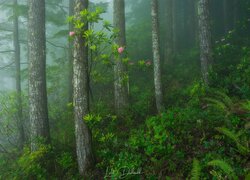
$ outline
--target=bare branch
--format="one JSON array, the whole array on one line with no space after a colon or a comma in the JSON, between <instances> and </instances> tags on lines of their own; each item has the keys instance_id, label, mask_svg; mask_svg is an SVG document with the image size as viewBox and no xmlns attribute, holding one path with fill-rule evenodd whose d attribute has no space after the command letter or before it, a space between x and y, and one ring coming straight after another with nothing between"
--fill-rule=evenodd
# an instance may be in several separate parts
<instances>
[{"instance_id":1,"label":"bare branch","mask_svg":"<svg viewBox=\"0 0 250 180\"><path fill-rule=\"evenodd\" d=\"M9 64L1 67L0 66L0 70L7 68L14 64L15 62L14 61Z\"/></svg>"},{"instance_id":2,"label":"bare branch","mask_svg":"<svg viewBox=\"0 0 250 180\"><path fill-rule=\"evenodd\" d=\"M16 52L13 50L6 50L4 51L0 51L0 53L5 53L12 52Z\"/></svg>"},{"instance_id":3,"label":"bare branch","mask_svg":"<svg viewBox=\"0 0 250 180\"><path fill-rule=\"evenodd\" d=\"M69 49L67 47L58 45L55 44L50 41L46 40L46 42L55 47L66 49Z\"/></svg>"}]
</instances>

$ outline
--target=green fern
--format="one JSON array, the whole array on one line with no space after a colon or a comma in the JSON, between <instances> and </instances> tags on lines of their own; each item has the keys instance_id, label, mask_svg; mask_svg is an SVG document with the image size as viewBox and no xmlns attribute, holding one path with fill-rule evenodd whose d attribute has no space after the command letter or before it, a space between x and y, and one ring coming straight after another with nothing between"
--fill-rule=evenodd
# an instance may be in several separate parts
<instances>
[{"instance_id":1,"label":"green fern","mask_svg":"<svg viewBox=\"0 0 250 180\"><path fill-rule=\"evenodd\" d=\"M222 92L216 91L215 93L214 91L212 97L209 97L205 98L205 99L210 107L217 108L215 109L220 109L220 110L225 112L227 116L228 115L232 113L233 102L230 97L226 95L226 94Z\"/></svg>"},{"instance_id":2,"label":"green fern","mask_svg":"<svg viewBox=\"0 0 250 180\"><path fill-rule=\"evenodd\" d=\"M222 160L213 160L207 163L208 167L209 166L217 167L221 169L226 175L234 179L238 179L237 178L234 172L234 171L230 165L224 161Z\"/></svg>"},{"instance_id":3,"label":"green fern","mask_svg":"<svg viewBox=\"0 0 250 180\"><path fill-rule=\"evenodd\" d=\"M249 180L250 178L250 172L247 172L249 173L245 176L245 180Z\"/></svg>"},{"instance_id":4,"label":"green fern","mask_svg":"<svg viewBox=\"0 0 250 180\"><path fill-rule=\"evenodd\" d=\"M224 104L228 107L232 107L233 106L233 102L231 98L229 96L222 92L218 91L214 92L215 99L216 98L217 98L224 102Z\"/></svg>"},{"instance_id":5,"label":"green fern","mask_svg":"<svg viewBox=\"0 0 250 180\"><path fill-rule=\"evenodd\" d=\"M191 176L190 180L199 180L201 175L201 169L200 162L196 159L194 159L193 162L191 174Z\"/></svg>"},{"instance_id":6,"label":"green fern","mask_svg":"<svg viewBox=\"0 0 250 180\"><path fill-rule=\"evenodd\" d=\"M219 109L223 111L228 112L228 109L227 106L224 104L225 103L220 100L212 98L205 98L205 99L209 106L214 108Z\"/></svg>"},{"instance_id":7,"label":"green fern","mask_svg":"<svg viewBox=\"0 0 250 180\"><path fill-rule=\"evenodd\" d=\"M243 108L247 111L248 111L249 114L250 112L250 100L247 100L249 101L244 101L246 102L242 103L242 108Z\"/></svg>"},{"instance_id":8,"label":"green fern","mask_svg":"<svg viewBox=\"0 0 250 180\"><path fill-rule=\"evenodd\" d=\"M235 143L237 148L240 154L241 153L243 155L248 155L249 153L249 148L246 146L244 146L242 145L240 140L239 137L242 133L243 132L239 133L235 134L235 133L224 127L219 127L214 129L218 130L217 131L226 136L230 139Z\"/></svg>"},{"instance_id":9,"label":"green fern","mask_svg":"<svg viewBox=\"0 0 250 180\"><path fill-rule=\"evenodd\" d=\"M239 143L239 140L237 135L228 129L224 127L219 127L214 129L218 130L217 131L226 136L232 140L237 143Z\"/></svg>"}]
</instances>

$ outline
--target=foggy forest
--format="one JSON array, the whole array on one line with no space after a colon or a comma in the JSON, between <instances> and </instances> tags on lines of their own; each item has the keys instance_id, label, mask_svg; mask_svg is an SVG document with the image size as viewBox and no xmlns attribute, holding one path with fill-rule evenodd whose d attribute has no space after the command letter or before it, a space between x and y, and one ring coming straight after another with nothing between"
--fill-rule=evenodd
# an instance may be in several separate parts
<instances>
[{"instance_id":1,"label":"foggy forest","mask_svg":"<svg viewBox=\"0 0 250 180\"><path fill-rule=\"evenodd\" d=\"M183 179L198 180L250 180L250 0L0 0L0 180L81 180L114 180L118 179L135 180L179 180Z\"/></svg>"}]
</instances>

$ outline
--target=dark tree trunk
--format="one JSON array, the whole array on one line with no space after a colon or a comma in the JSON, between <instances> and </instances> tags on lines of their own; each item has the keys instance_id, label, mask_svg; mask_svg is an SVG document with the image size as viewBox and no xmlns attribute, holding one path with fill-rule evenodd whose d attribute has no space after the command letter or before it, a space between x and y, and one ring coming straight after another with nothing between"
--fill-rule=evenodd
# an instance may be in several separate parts
<instances>
[{"instance_id":1,"label":"dark tree trunk","mask_svg":"<svg viewBox=\"0 0 250 180\"><path fill-rule=\"evenodd\" d=\"M125 109L128 105L128 90L127 83L124 78L127 74L127 69L126 65L122 62L122 55L119 55L121 56L116 59L115 58L114 69L114 86L115 106L115 110L118 115L120 115ZM115 41L118 46L121 47L125 47L126 43L125 26L125 5L124 0L113 0L114 11L113 14L113 20L114 28L120 29L117 37Z\"/></svg>"},{"instance_id":2,"label":"dark tree trunk","mask_svg":"<svg viewBox=\"0 0 250 180\"><path fill-rule=\"evenodd\" d=\"M229 21L228 14L228 0L223 0L223 10L224 24L224 33L227 33L229 30L229 26L228 19Z\"/></svg>"},{"instance_id":3,"label":"dark tree trunk","mask_svg":"<svg viewBox=\"0 0 250 180\"><path fill-rule=\"evenodd\" d=\"M29 69L29 108L31 128L31 150L33 151L37 150L38 146L38 140L43 139L47 144L50 140L49 124L48 115L47 102L46 79L46 55L45 32L45 0L29 0L28 3L29 8L28 15L29 16L28 23L28 47Z\"/></svg>"},{"instance_id":4,"label":"dark tree trunk","mask_svg":"<svg viewBox=\"0 0 250 180\"><path fill-rule=\"evenodd\" d=\"M173 58L173 0L166 0L166 27L166 38L165 59L165 63L168 64L172 64Z\"/></svg>"},{"instance_id":5,"label":"dark tree trunk","mask_svg":"<svg viewBox=\"0 0 250 180\"><path fill-rule=\"evenodd\" d=\"M211 31L209 9L209 0L199 0L198 8L199 24L199 30L200 50L200 54L201 68L201 72L203 80L206 85L208 85L208 75L209 65L212 61L212 57L211 40Z\"/></svg>"},{"instance_id":6,"label":"dark tree trunk","mask_svg":"<svg viewBox=\"0 0 250 180\"><path fill-rule=\"evenodd\" d=\"M90 171L93 165L94 161L92 150L92 140L91 133L84 120L84 118L89 112L89 103L88 98L89 100L88 79L88 49L85 45L85 40L82 36L77 34L74 40L74 48L73 71L73 96L74 110L75 126L76 148L77 157L79 173L84 177L88 177ZM81 11L88 8L88 0L75 0L74 11L76 17L79 17ZM86 25L83 30L83 31L88 29L88 26Z\"/></svg>"},{"instance_id":7,"label":"dark tree trunk","mask_svg":"<svg viewBox=\"0 0 250 180\"><path fill-rule=\"evenodd\" d=\"M69 40L68 55L68 69L69 67L68 76L68 101L69 103L73 102L73 41L71 40ZM74 12L74 0L69 0L69 16L72 16ZM69 31L73 31L73 27L72 23L69 23Z\"/></svg>"},{"instance_id":8,"label":"dark tree trunk","mask_svg":"<svg viewBox=\"0 0 250 180\"><path fill-rule=\"evenodd\" d=\"M152 46L153 52L154 70L154 76L155 94L157 110L159 113L162 112L163 108L163 96L162 92L161 75L160 55L159 38L159 33L158 6L158 0L151 0L151 7L152 25Z\"/></svg>"},{"instance_id":9,"label":"dark tree trunk","mask_svg":"<svg viewBox=\"0 0 250 180\"><path fill-rule=\"evenodd\" d=\"M236 0L223 0L223 16L224 22L223 20L224 27L224 31L225 35L227 33L234 28L235 28L236 21L237 17L237 10L238 6L236 5L240 2Z\"/></svg>"},{"instance_id":10,"label":"dark tree trunk","mask_svg":"<svg viewBox=\"0 0 250 180\"><path fill-rule=\"evenodd\" d=\"M172 6L173 18L172 28L173 30L173 53L175 56L177 49L177 1L175 0L173 0Z\"/></svg>"},{"instance_id":11,"label":"dark tree trunk","mask_svg":"<svg viewBox=\"0 0 250 180\"><path fill-rule=\"evenodd\" d=\"M188 42L187 47L190 48L194 47L196 44L198 38L197 37L197 28L196 28L198 23L197 21L196 0L187 0L187 11L186 16L187 14L186 28L185 28L187 31L187 38Z\"/></svg>"},{"instance_id":12,"label":"dark tree trunk","mask_svg":"<svg viewBox=\"0 0 250 180\"><path fill-rule=\"evenodd\" d=\"M22 102L21 87L21 83L20 56L20 52L19 33L19 26L17 10L18 6L17 0L14 0L13 3L14 7L13 14L14 12L13 26L14 24L13 39L14 40L13 42L15 54L15 59L16 75L16 91L17 95L16 99L17 111L17 116L18 136L18 144L20 149L22 149L25 142L25 136L24 129L23 124L24 126L23 117Z\"/></svg>"},{"instance_id":13,"label":"dark tree trunk","mask_svg":"<svg viewBox=\"0 0 250 180\"><path fill-rule=\"evenodd\" d=\"M239 13L240 9L239 11L240 8L239 7L240 1L237 0L233 0L233 27L236 28L237 26L237 25L239 18Z\"/></svg>"}]
</instances>

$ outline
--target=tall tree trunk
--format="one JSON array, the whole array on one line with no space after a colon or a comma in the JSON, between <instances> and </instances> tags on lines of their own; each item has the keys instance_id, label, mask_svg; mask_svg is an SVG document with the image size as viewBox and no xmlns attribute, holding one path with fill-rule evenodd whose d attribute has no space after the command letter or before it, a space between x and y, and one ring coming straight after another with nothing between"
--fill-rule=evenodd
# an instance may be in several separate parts
<instances>
[{"instance_id":1,"label":"tall tree trunk","mask_svg":"<svg viewBox=\"0 0 250 180\"><path fill-rule=\"evenodd\" d=\"M118 115L120 115L128 105L128 92L127 83L124 78L127 74L127 69L126 65L122 62L122 55L120 55L116 60L115 58L114 73L114 85L115 105L115 110ZM124 0L113 0L114 11L113 14L113 20L114 28L120 29L117 37L115 41L118 46L121 47L125 47L126 43L125 26L125 5Z\"/></svg>"},{"instance_id":2,"label":"tall tree trunk","mask_svg":"<svg viewBox=\"0 0 250 180\"><path fill-rule=\"evenodd\" d=\"M168 64L172 64L173 58L173 0L166 0L166 27L166 38L165 59L165 63Z\"/></svg>"},{"instance_id":3,"label":"tall tree trunk","mask_svg":"<svg viewBox=\"0 0 250 180\"><path fill-rule=\"evenodd\" d=\"M69 40L68 45L69 45L68 50L68 69L69 67L68 76L68 101L69 103L73 102L73 83L72 85L73 77L73 44L72 40ZM72 16L74 12L74 0L69 0L69 16ZM72 23L69 23L69 31L73 31L73 27Z\"/></svg>"},{"instance_id":4,"label":"tall tree trunk","mask_svg":"<svg viewBox=\"0 0 250 180\"><path fill-rule=\"evenodd\" d=\"M237 7L238 9L237 3L239 3L239 1L233 0L223 0L223 11L224 27L224 32L225 34L229 32L227 31L233 30L231 29L235 28L235 21L237 17Z\"/></svg>"},{"instance_id":5,"label":"tall tree trunk","mask_svg":"<svg viewBox=\"0 0 250 180\"><path fill-rule=\"evenodd\" d=\"M21 82L20 63L20 52L19 33L19 26L17 10L18 6L17 0L13 0L14 10L13 8L14 17L13 21L14 25L13 38L13 42L15 53L15 59L16 75L15 73L16 79L16 90L17 96L16 100L17 110L17 116L18 136L18 144L20 149L22 149L25 142L25 136L24 129L23 124L24 126L23 117L22 103L21 86Z\"/></svg>"},{"instance_id":6,"label":"tall tree trunk","mask_svg":"<svg viewBox=\"0 0 250 180\"><path fill-rule=\"evenodd\" d=\"M239 11L240 8L239 7L240 1L236 0L233 0L233 28L236 28L237 26L237 25L239 18L239 13L240 9Z\"/></svg>"},{"instance_id":7,"label":"tall tree trunk","mask_svg":"<svg viewBox=\"0 0 250 180\"><path fill-rule=\"evenodd\" d=\"M188 46L186 47L190 48L193 48L196 44L197 40L196 42L197 28L197 21L196 4L195 0L188 0L187 3L187 14L186 12L187 18L187 23L186 21L187 29L186 27L188 34L187 33Z\"/></svg>"},{"instance_id":8,"label":"tall tree trunk","mask_svg":"<svg viewBox=\"0 0 250 180\"><path fill-rule=\"evenodd\" d=\"M89 112L89 103L88 98L89 100L88 79L88 49L85 45L85 40L82 35L76 34L74 41L74 48L73 71L73 94L74 111L75 125L76 147L78 166L79 172L82 176L87 177L89 171L93 165L94 161L92 150L92 142L91 133L84 120L84 118ZM75 0L74 11L76 17L79 18L81 10L88 8L88 0ZM87 30L88 26L86 25L83 30Z\"/></svg>"},{"instance_id":9,"label":"tall tree trunk","mask_svg":"<svg viewBox=\"0 0 250 180\"><path fill-rule=\"evenodd\" d=\"M229 20L228 15L228 0L223 0L223 12L224 26L224 33L227 33L229 31L229 27L228 20Z\"/></svg>"},{"instance_id":10,"label":"tall tree trunk","mask_svg":"<svg viewBox=\"0 0 250 180\"><path fill-rule=\"evenodd\" d=\"M173 19L172 27L173 31L173 53L175 56L177 49L177 0L173 0L172 7L173 17L172 15Z\"/></svg>"},{"instance_id":11,"label":"tall tree trunk","mask_svg":"<svg viewBox=\"0 0 250 180\"><path fill-rule=\"evenodd\" d=\"M155 94L157 110L159 113L162 112L163 108L163 97L161 79L161 66L159 49L159 33L158 6L158 0L151 0L151 7L152 25L152 45L153 53L154 71L154 76Z\"/></svg>"},{"instance_id":12,"label":"tall tree trunk","mask_svg":"<svg viewBox=\"0 0 250 180\"><path fill-rule=\"evenodd\" d=\"M38 140L42 138L47 144L50 140L49 124L48 115L47 102L46 79L46 59L45 28L45 0L29 0L28 3L29 8L28 15L29 19L28 20L28 47L29 69L29 108L31 128L31 150L33 151L37 150L39 144Z\"/></svg>"},{"instance_id":13,"label":"tall tree trunk","mask_svg":"<svg viewBox=\"0 0 250 180\"><path fill-rule=\"evenodd\" d=\"M195 46L198 47L199 47L199 31L197 27L199 26L199 22L198 11L198 1L196 0L194 0L194 4L195 18L195 31L194 29L195 37Z\"/></svg>"},{"instance_id":14,"label":"tall tree trunk","mask_svg":"<svg viewBox=\"0 0 250 180\"><path fill-rule=\"evenodd\" d=\"M212 57L211 40L211 28L210 24L209 5L209 0L199 0L198 8L199 24L199 29L200 49L200 54L201 68L201 72L203 80L206 85L208 85L208 75L209 65L212 61Z\"/></svg>"}]
</instances>

